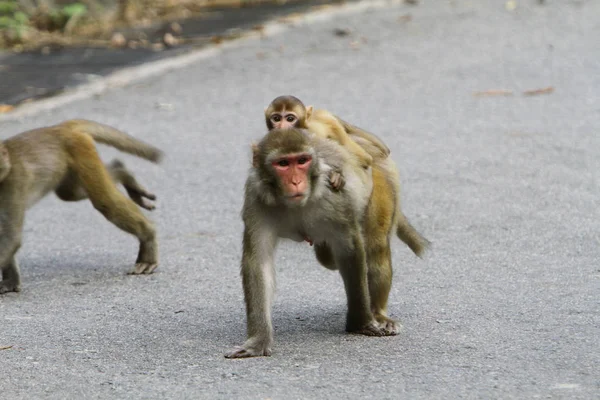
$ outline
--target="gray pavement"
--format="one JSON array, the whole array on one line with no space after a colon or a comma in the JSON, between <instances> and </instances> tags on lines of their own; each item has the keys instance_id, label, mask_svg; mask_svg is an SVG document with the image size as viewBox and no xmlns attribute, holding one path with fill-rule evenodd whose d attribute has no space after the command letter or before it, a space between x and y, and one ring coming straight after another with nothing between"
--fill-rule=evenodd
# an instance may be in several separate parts
<instances>
[{"instance_id":1,"label":"gray pavement","mask_svg":"<svg viewBox=\"0 0 600 400\"><path fill-rule=\"evenodd\" d=\"M165 149L170 157L161 167L120 155L159 196L158 210L150 214L160 230L162 264L153 276L135 277L124 275L135 259L136 241L112 226L87 203L67 204L49 196L28 214L24 245L19 254L23 275L23 292L0 298L0 346L14 346L0 352L0 392L5 399L171 398L318 399L549 398L600 399L600 132L600 3L589 1L538 2L517 0L517 10L508 12L501 1L454 1L394 7L301 26L277 36L254 41L158 77L17 121L1 122L2 139L24 130L74 117L95 119L122 128ZM425 260L419 260L398 240L393 241L394 285L390 298L390 313L405 326L401 336L378 339L344 334L345 295L339 275L318 266L307 244L285 243L277 254L278 291L274 308L275 344L272 358L226 360L222 353L245 338L245 319L240 277L242 189L249 161L249 143L264 133L262 109L274 96L288 92L379 134L389 145L402 174L404 210L415 226L434 242L434 249ZM514 91L514 96L477 97L472 93L493 89ZM552 86L552 94L528 97L520 92ZM338 37L331 33L335 27L351 29L351 36ZM102 147L106 160L117 153Z\"/></svg>"}]
</instances>

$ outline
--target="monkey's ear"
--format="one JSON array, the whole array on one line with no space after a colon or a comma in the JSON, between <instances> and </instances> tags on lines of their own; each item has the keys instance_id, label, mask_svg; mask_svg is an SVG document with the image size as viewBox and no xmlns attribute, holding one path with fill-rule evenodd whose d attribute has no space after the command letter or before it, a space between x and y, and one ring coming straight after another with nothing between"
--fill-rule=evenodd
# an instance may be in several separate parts
<instances>
[{"instance_id":1,"label":"monkey's ear","mask_svg":"<svg viewBox=\"0 0 600 400\"><path fill-rule=\"evenodd\" d=\"M314 106L310 105L306 107L306 118L307 120L310 119L311 116L313 111L313 107Z\"/></svg>"},{"instance_id":2,"label":"monkey's ear","mask_svg":"<svg viewBox=\"0 0 600 400\"><path fill-rule=\"evenodd\" d=\"M258 168L259 164L259 148L257 144L256 143L252 143L251 145L252 153L252 165L254 168Z\"/></svg>"}]
</instances>

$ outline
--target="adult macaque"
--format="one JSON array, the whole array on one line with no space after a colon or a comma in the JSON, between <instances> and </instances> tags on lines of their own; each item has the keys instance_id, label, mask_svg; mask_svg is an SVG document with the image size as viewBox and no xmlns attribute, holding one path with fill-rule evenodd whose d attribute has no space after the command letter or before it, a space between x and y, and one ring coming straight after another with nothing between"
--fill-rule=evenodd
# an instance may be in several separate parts
<instances>
[{"instance_id":1,"label":"adult macaque","mask_svg":"<svg viewBox=\"0 0 600 400\"><path fill-rule=\"evenodd\" d=\"M297 241L309 241L322 250L319 261L328 268L339 270L344 282L348 308L346 324L346 331L373 336L397 335L401 327L397 322L387 317L387 303L392 277L391 258L389 239L396 222L396 187L383 170L388 166L386 160L379 160L380 167L369 173L351 162L352 155L341 146L302 129L272 129L253 149L253 164L246 182L243 211L244 231L241 270L247 314L247 339L245 343L226 354L227 358L235 358L270 355L273 338L271 315L271 305L274 293L274 252L279 238L287 238ZM345 190L335 191L327 187L328 174L333 169L339 169L346 177Z\"/></svg>"},{"instance_id":2,"label":"adult macaque","mask_svg":"<svg viewBox=\"0 0 600 400\"><path fill-rule=\"evenodd\" d=\"M139 185L132 174L117 159L107 166L103 164L97 152L95 142L102 143L153 162L159 162L163 152L154 147L106 125L84 120L69 120L58 125L27 131L0 142L0 267L2 274L0 285L0 294L13 291L20 292L20 276L15 254L20 249L25 212L52 190L60 199L67 201L76 201L89 198L95 208L111 222L124 231L134 235L139 239L140 246L133 274L151 274L158 265L158 246L154 227L135 204L151 210L153 205L145 203L144 197L154 201L154 196ZM122 183L132 200L117 190L115 183Z\"/></svg>"},{"instance_id":3,"label":"adult macaque","mask_svg":"<svg viewBox=\"0 0 600 400\"><path fill-rule=\"evenodd\" d=\"M351 153L356 154L356 146L367 152L374 161L373 168L380 170L376 173L377 177L382 174L394 183L397 202L397 213L396 234L420 258L431 243L414 229L402 212L400 207L399 184L399 175L393 161L387 159L391 152L385 143L375 135L346 122L325 110L313 110L313 106L306 106L296 97L289 95L283 95L274 99L265 110L266 125L269 130L292 127L305 129L323 138L332 138L347 148ZM334 167L329 173L329 183L334 190L341 190L344 186L346 176ZM353 142L354 146L348 146L346 142L342 143L346 138ZM323 248L322 246L316 248L318 257Z\"/></svg>"}]
</instances>

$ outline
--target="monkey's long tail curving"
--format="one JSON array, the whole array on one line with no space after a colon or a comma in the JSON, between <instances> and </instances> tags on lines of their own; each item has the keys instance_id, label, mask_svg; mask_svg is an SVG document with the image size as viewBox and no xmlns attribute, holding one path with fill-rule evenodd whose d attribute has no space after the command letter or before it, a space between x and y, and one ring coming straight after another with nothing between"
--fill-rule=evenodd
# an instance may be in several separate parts
<instances>
[{"instance_id":1,"label":"monkey's long tail curving","mask_svg":"<svg viewBox=\"0 0 600 400\"><path fill-rule=\"evenodd\" d=\"M423 254L430 246L431 242L421 235L410 223L401 212L397 224L396 233L399 239L403 241L418 257L422 258Z\"/></svg>"},{"instance_id":2,"label":"monkey's long tail curving","mask_svg":"<svg viewBox=\"0 0 600 400\"><path fill-rule=\"evenodd\" d=\"M156 163L160 162L164 154L161 150L112 127L93 121L81 119L76 119L63 122L61 125L66 127L70 130L79 130L90 135L96 142L112 146L119 150L145 159L152 162Z\"/></svg>"}]
</instances>

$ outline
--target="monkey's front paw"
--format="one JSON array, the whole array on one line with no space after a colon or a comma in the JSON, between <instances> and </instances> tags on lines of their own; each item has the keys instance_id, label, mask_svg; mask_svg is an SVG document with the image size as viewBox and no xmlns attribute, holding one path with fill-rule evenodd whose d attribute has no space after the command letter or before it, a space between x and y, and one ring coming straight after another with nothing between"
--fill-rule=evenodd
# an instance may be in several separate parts
<instances>
[{"instance_id":1,"label":"monkey's front paw","mask_svg":"<svg viewBox=\"0 0 600 400\"><path fill-rule=\"evenodd\" d=\"M20 284L9 281L1 281L0 284L0 294L3 294L11 292L20 292Z\"/></svg>"},{"instance_id":2,"label":"monkey's front paw","mask_svg":"<svg viewBox=\"0 0 600 400\"><path fill-rule=\"evenodd\" d=\"M233 349L225 354L225 358L243 358L265 356L271 356L271 349L267 347L268 348L247 348L242 346L238 346Z\"/></svg>"},{"instance_id":3,"label":"monkey's front paw","mask_svg":"<svg viewBox=\"0 0 600 400\"><path fill-rule=\"evenodd\" d=\"M384 329L382 329L377 321L373 320L373 321L361 327L357 328L350 328L346 330L349 332L355 334L359 334L369 336L386 336Z\"/></svg>"},{"instance_id":4,"label":"monkey's front paw","mask_svg":"<svg viewBox=\"0 0 600 400\"><path fill-rule=\"evenodd\" d=\"M329 175L329 184L332 189L337 191L342 190L345 185L345 180L343 176L340 172L336 171L331 171Z\"/></svg>"},{"instance_id":5,"label":"monkey's front paw","mask_svg":"<svg viewBox=\"0 0 600 400\"><path fill-rule=\"evenodd\" d=\"M133 270L128 273L128 274L132 275L149 274L153 273L156 268L158 267L158 263L155 263L137 262Z\"/></svg>"},{"instance_id":6,"label":"monkey's front paw","mask_svg":"<svg viewBox=\"0 0 600 400\"><path fill-rule=\"evenodd\" d=\"M385 336L391 336L398 335L402 329L402 325L398 322L392 319L382 315L376 316L376 319L378 323L381 330L383 330Z\"/></svg>"}]
</instances>

